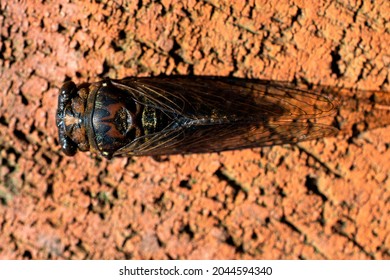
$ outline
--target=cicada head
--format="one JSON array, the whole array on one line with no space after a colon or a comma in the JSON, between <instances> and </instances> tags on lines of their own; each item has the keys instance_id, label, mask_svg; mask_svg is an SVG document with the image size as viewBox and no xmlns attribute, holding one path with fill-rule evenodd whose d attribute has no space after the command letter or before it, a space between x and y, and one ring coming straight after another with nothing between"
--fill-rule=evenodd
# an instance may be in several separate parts
<instances>
[{"instance_id":1,"label":"cicada head","mask_svg":"<svg viewBox=\"0 0 390 280\"><path fill-rule=\"evenodd\" d=\"M89 145L86 130L85 115L88 92L88 87L81 87L77 88L73 82L70 81L65 83L60 90L60 95L59 95L57 112L56 121L59 132L59 138L62 150L67 156L73 156L78 150L85 151L89 150Z\"/></svg>"},{"instance_id":2,"label":"cicada head","mask_svg":"<svg viewBox=\"0 0 390 280\"><path fill-rule=\"evenodd\" d=\"M61 89L58 103L57 116L57 126L59 130L59 139L61 144L62 150L66 155L73 156L78 150L95 152L105 157L110 158L116 151L132 141L142 133L141 125L138 124L142 114L142 106L134 101L129 93L115 86L108 80L102 82L90 84L82 84L77 86L71 81L64 84Z\"/></svg>"}]
</instances>

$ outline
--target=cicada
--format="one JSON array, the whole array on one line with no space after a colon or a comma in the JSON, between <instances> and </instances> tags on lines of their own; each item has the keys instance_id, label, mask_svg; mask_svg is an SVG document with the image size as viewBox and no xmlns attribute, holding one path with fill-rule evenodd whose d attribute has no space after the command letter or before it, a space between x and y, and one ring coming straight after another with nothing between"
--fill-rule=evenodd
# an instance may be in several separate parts
<instances>
[{"instance_id":1,"label":"cicada","mask_svg":"<svg viewBox=\"0 0 390 280\"><path fill-rule=\"evenodd\" d=\"M93 152L107 158L118 156L155 156L176 154L205 153L283 144L315 139L335 135L338 130L330 124L320 124L321 118L337 111L337 103L328 96L281 82L230 78L202 77L162 77L139 78L132 77L119 80L107 79L94 83L85 83L77 86L71 81L66 82L60 90L56 120L59 132L59 138L62 150L66 155L73 156L77 150Z\"/></svg>"}]
</instances>

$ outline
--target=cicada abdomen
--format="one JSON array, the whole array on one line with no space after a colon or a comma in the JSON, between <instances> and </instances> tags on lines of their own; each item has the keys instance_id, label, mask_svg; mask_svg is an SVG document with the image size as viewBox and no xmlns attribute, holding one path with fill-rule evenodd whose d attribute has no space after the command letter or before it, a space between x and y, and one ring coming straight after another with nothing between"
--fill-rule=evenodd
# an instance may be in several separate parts
<instances>
[{"instance_id":1,"label":"cicada abdomen","mask_svg":"<svg viewBox=\"0 0 390 280\"><path fill-rule=\"evenodd\" d=\"M77 150L94 152L108 158L115 156L152 156L176 154L203 153L284 144L320 138L337 134L337 129L331 125L319 124L318 120L335 112L338 105L328 97L284 83L269 81L206 77L167 77L165 78L128 78L120 80L106 80L96 83L76 85L72 82L66 82L60 90L59 103L57 113L57 123L62 150L68 155L74 155Z\"/></svg>"}]
</instances>

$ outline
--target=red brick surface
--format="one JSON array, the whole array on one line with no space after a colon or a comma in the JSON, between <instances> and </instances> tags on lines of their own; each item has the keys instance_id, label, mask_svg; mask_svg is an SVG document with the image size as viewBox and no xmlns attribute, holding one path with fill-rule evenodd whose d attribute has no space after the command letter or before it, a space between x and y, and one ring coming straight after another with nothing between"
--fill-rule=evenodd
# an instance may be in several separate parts
<instances>
[{"instance_id":1,"label":"red brick surface","mask_svg":"<svg viewBox=\"0 0 390 280\"><path fill-rule=\"evenodd\" d=\"M172 156L165 162L157 162L148 157L107 161L85 153L78 153L74 158L65 157L59 150L55 117L58 89L67 77L77 82L94 81L103 77L120 78L128 76L142 76L184 74L229 76L290 81L295 80L324 85L363 90L389 91L390 38L389 31L389 1L237 1L128 1L104 1L90 4L85 1L0 1L0 259L7 259L262 259L390 259L390 129L385 126L388 116L366 120L378 128L353 133L355 113L351 108L342 109L342 121L349 124L341 136L293 145L200 155ZM387 110L382 106L374 110Z\"/></svg>"}]
</instances>

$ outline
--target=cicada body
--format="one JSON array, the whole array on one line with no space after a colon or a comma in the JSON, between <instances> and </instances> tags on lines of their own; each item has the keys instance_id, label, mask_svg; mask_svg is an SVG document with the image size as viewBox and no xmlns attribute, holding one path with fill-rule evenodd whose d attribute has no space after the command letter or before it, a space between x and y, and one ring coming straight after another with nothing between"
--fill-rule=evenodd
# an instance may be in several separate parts
<instances>
[{"instance_id":1,"label":"cicada body","mask_svg":"<svg viewBox=\"0 0 390 280\"><path fill-rule=\"evenodd\" d=\"M60 91L57 118L60 142L65 155L74 155L77 150L94 152L108 158L115 156L153 156L177 154L202 153L293 143L334 135L338 132L335 127L318 123L322 117L332 114L337 108L337 104L328 97L283 83L269 81L206 77L167 77L165 78L128 78L120 80L107 79L96 83L76 85L72 82L65 83Z\"/></svg>"}]
</instances>

